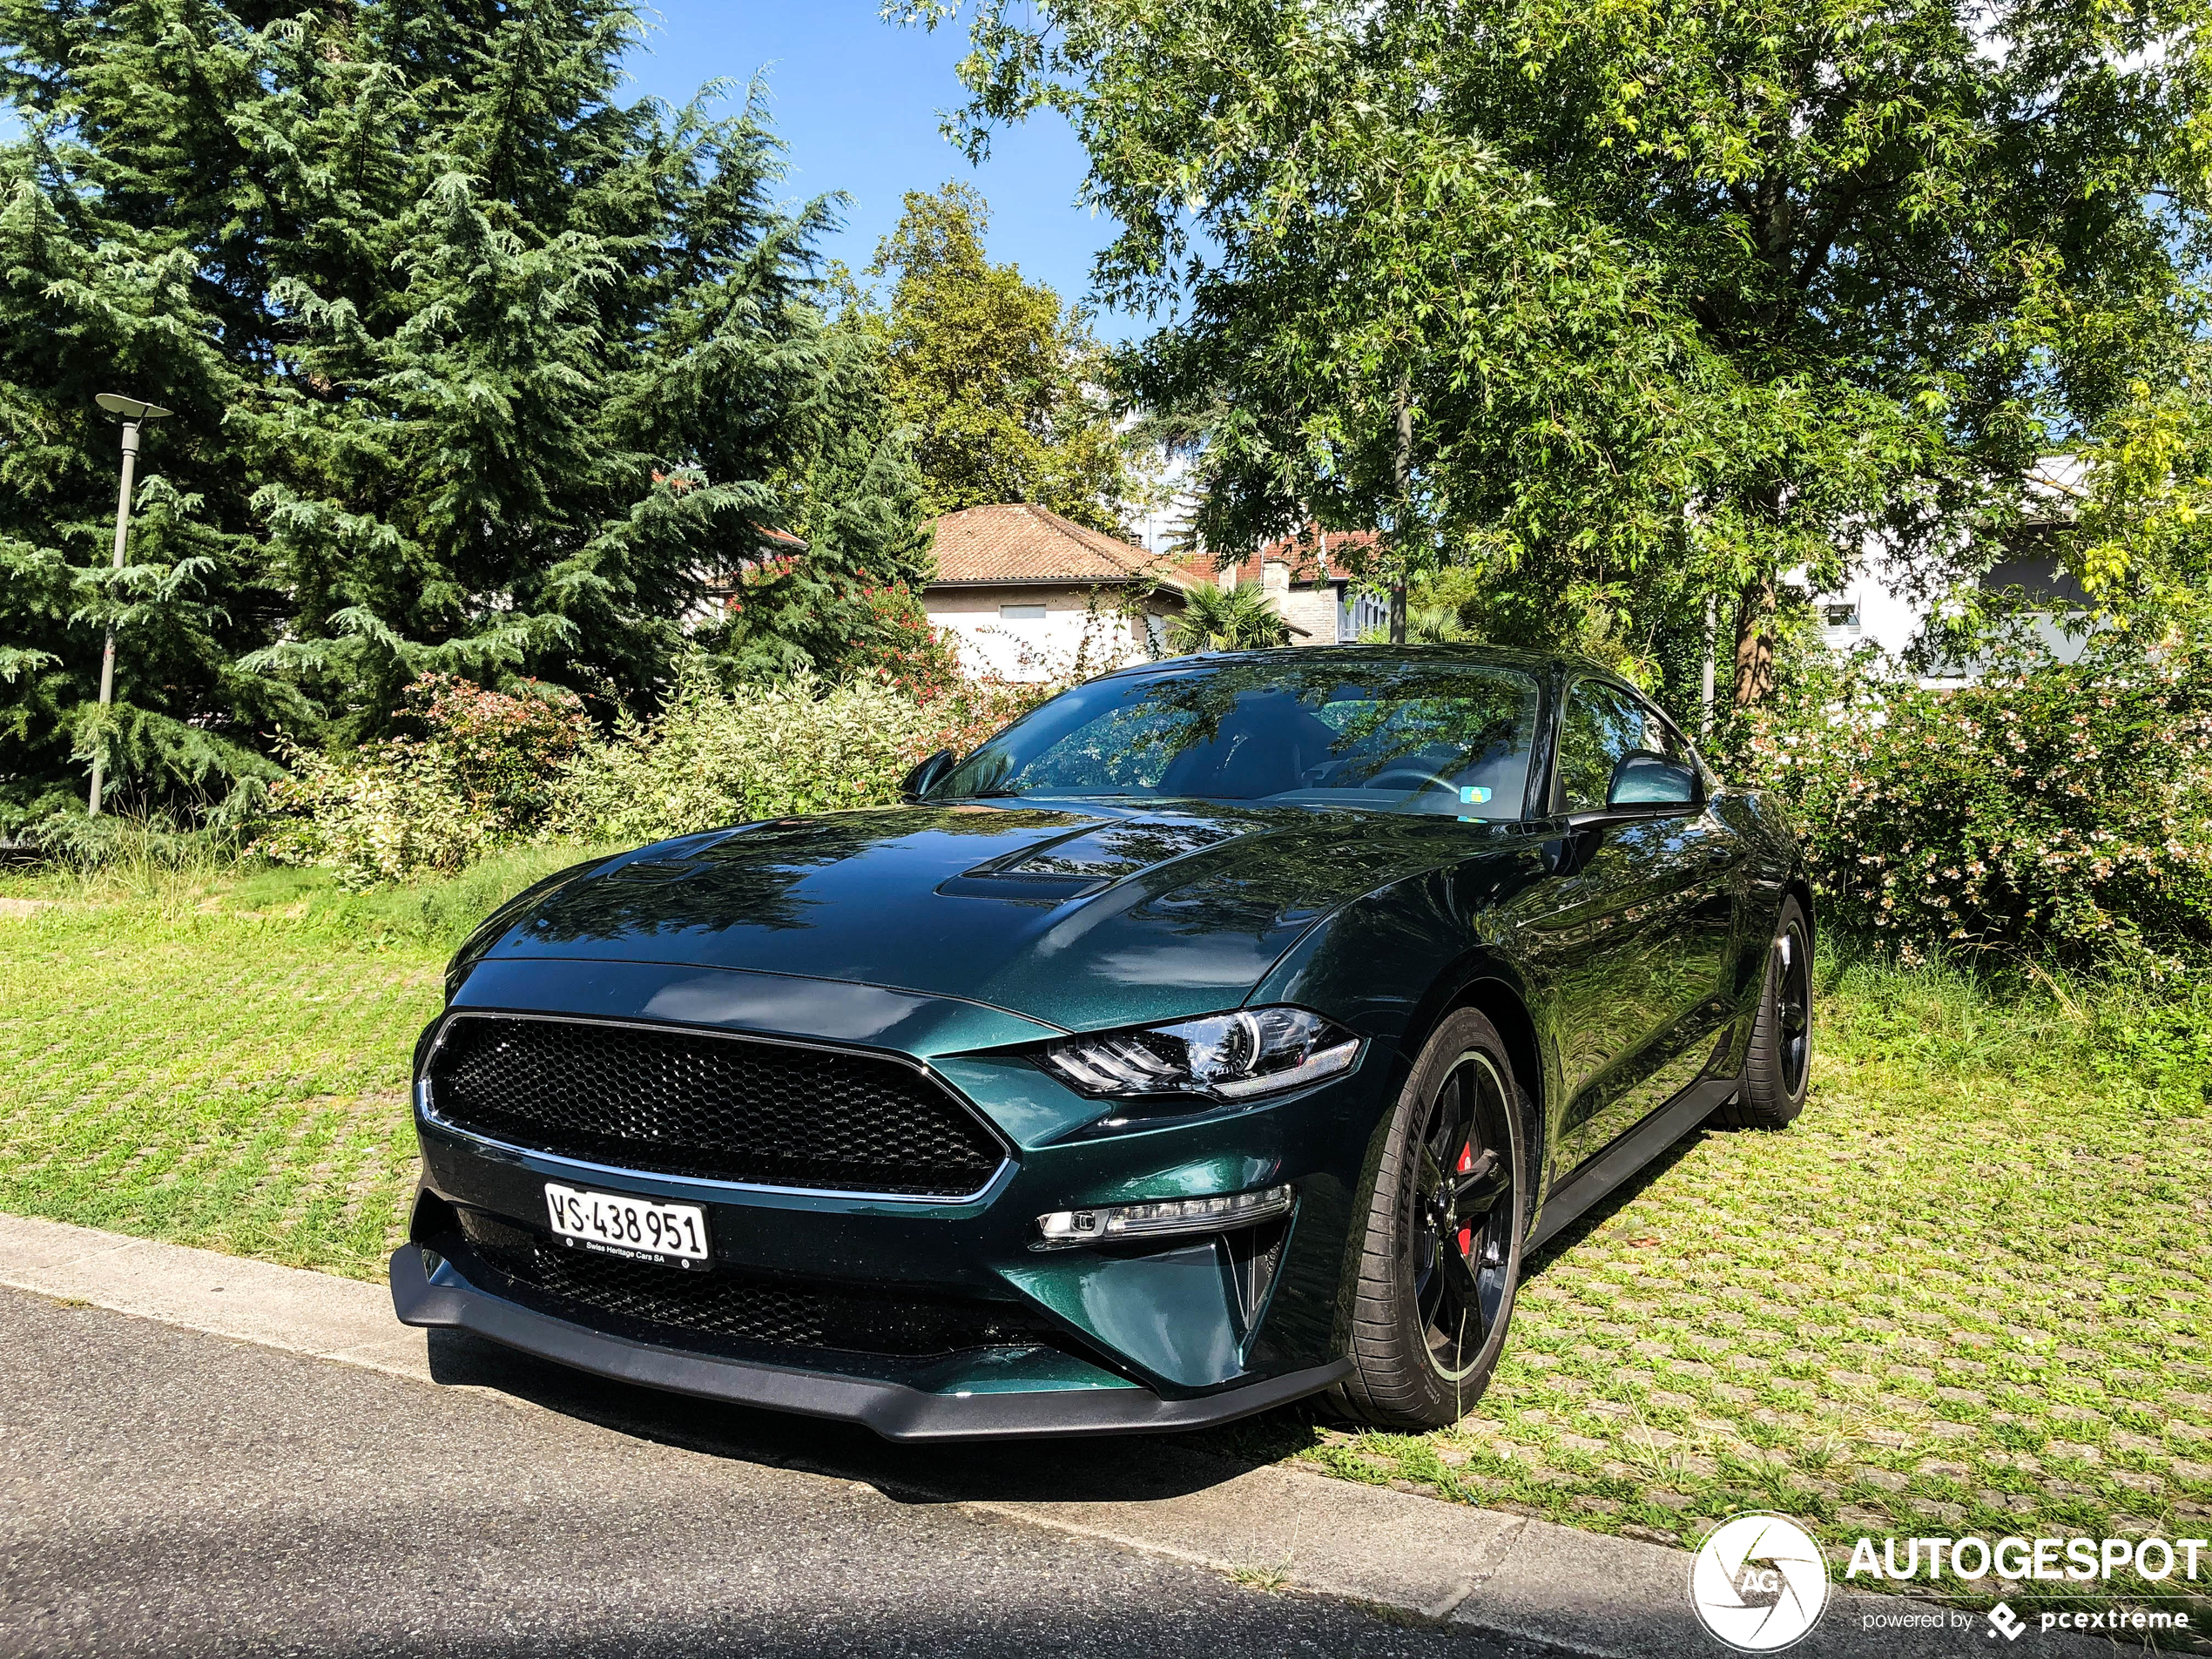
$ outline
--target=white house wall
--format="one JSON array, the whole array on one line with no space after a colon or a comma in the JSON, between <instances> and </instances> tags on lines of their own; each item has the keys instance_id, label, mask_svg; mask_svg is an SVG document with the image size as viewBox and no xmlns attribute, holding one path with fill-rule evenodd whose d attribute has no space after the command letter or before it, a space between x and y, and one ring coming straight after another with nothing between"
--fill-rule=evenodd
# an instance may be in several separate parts
<instances>
[{"instance_id":1,"label":"white house wall","mask_svg":"<svg viewBox=\"0 0 2212 1659\"><path fill-rule=\"evenodd\" d=\"M933 588L924 597L928 622L953 635L966 673L1033 683L1066 674L1080 661L1091 673L1157 655L1161 619L1151 617L1154 644L1148 647L1143 626L1133 624L1113 610L1113 595L1103 593L1094 610L1089 590L1051 585L993 585L970 590ZM1008 617L1005 611L1041 606L1043 617Z\"/></svg>"}]
</instances>

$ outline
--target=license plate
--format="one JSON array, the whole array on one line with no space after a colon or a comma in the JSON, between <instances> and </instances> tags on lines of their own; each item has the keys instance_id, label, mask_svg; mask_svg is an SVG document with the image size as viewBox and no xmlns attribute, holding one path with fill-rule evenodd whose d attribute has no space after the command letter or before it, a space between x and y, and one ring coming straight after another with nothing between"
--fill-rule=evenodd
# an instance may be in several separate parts
<instances>
[{"instance_id":1,"label":"license plate","mask_svg":"<svg viewBox=\"0 0 2212 1659\"><path fill-rule=\"evenodd\" d=\"M709 1257L705 1211L699 1206L664 1202L548 1183L544 1190L551 1228L568 1245L634 1259L649 1260L698 1271L707 1266Z\"/></svg>"}]
</instances>

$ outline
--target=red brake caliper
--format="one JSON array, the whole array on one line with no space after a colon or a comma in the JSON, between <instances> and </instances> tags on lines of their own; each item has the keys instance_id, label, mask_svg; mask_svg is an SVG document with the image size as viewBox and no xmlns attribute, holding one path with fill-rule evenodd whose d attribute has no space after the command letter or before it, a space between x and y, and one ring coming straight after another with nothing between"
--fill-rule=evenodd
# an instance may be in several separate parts
<instances>
[{"instance_id":1,"label":"red brake caliper","mask_svg":"<svg viewBox=\"0 0 2212 1659\"><path fill-rule=\"evenodd\" d=\"M1463 1174L1472 1170L1474 1159L1471 1139L1463 1150L1454 1172ZM1460 1228L1458 1238L1459 1247L1463 1257L1471 1256L1473 1242L1473 1231L1471 1225Z\"/></svg>"}]
</instances>

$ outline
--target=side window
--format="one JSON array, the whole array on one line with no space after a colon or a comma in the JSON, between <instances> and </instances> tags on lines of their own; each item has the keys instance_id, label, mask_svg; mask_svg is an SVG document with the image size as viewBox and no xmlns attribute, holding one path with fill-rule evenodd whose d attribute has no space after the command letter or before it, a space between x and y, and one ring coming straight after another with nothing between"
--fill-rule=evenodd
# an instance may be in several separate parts
<instances>
[{"instance_id":1,"label":"side window","mask_svg":"<svg viewBox=\"0 0 2212 1659\"><path fill-rule=\"evenodd\" d=\"M1621 757L1635 748L1642 722L1633 718L1616 691L1601 682L1585 679L1573 685L1566 702L1560 730L1557 772L1557 811L1567 813L1602 810L1608 805L1614 769Z\"/></svg>"},{"instance_id":2,"label":"side window","mask_svg":"<svg viewBox=\"0 0 2212 1659\"><path fill-rule=\"evenodd\" d=\"M1662 718L1641 700L1602 682L1581 679L1572 687L1564 709L1559 738L1556 810L1563 813L1598 811L1615 804L1687 804L1696 799L1696 767L1685 746Z\"/></svg>"}]
</instances>

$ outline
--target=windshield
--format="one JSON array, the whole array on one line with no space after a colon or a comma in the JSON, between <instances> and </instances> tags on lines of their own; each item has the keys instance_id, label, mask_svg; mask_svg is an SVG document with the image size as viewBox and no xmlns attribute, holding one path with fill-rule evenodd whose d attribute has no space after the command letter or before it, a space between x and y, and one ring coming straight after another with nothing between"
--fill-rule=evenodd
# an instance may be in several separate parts
<instances>
[{"instance_id":1,"label":"windshield","mask_svg":"<svg viewBox=\"0 0 2212 1659\"><path fill-rule=\"evenodd\" d=\"M1352 807L1487 819L1521 819L1539 704L1536 681L1516 671L1474 663L1299 663L1276 659L1115 677L1076 688L1047 703L984 745L929 792L929 799L1085 796L1196 799Z\"/></svg>"}]
</instances>

